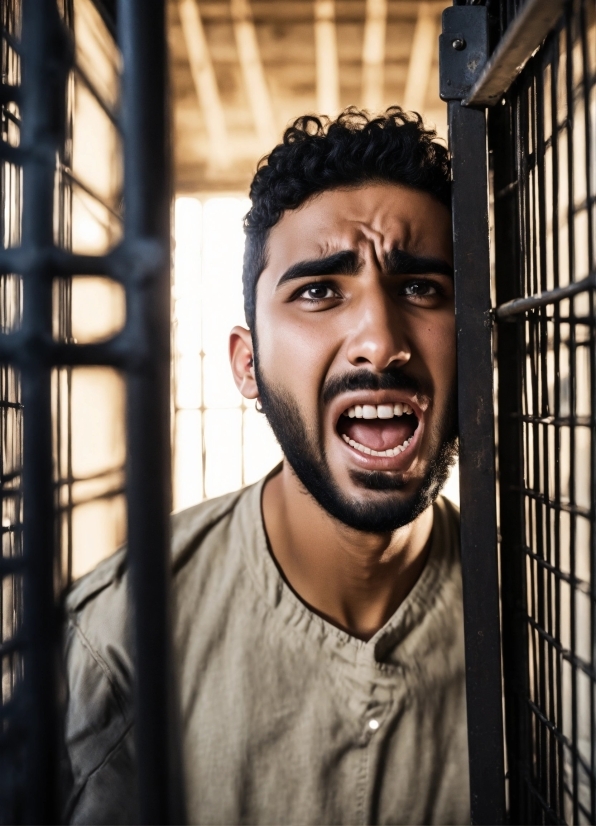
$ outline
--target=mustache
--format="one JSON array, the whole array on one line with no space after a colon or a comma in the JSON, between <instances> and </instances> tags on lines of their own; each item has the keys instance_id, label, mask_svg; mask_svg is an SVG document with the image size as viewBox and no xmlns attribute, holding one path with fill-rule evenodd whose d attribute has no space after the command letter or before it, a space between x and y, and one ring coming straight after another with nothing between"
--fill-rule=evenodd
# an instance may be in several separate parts
<instances>
[{"instance_id":1,"label":"mustache","mask_svg":"<svg viewBox=\"0 0 596 826\"><path fill-rule=\"evenodd\" d=\"M346 392L362 390L376 391L381 390L405 390L415 394L422 394L423 390L419 381L412 376L407 374L401 369L392 370L381 373L375 373L365 369L359 370L330 378L324 385L322 393L322 402L327 405L334 397Z\"/></svg>"}]
</instances>

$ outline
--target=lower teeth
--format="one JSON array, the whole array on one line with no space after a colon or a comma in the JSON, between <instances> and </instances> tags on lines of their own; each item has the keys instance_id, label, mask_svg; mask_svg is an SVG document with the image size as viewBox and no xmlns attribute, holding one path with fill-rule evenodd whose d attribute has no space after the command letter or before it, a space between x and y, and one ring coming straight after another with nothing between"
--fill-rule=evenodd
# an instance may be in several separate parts
<instances>
[{"instance_id":1,"label":"lower teeth","mask_svg":"<svg viewBox=\"0 0 596 826\"><path fill-rule=\"evenodd\" d=\"M347 444L365 454L382 457L392 457L397 455L402 452L408 447L412 440L413 436L408 439L401 445L395 448L382 451L376 451L360 444L349 438L346 434L342 434L342 437Z\"/></svg>"}]
</instances>

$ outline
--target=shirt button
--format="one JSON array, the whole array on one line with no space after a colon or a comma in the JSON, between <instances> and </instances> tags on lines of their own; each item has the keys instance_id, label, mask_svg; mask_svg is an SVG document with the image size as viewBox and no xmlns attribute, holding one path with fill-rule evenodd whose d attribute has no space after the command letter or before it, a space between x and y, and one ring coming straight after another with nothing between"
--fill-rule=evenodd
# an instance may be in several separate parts
<instances>
[{"instance_id":1,"label":"shirt button","mask_svg":"<svg viewBox=\"0 0 596 826\"><path fill-rule=\"evenodd\" d=\"M375 731L379 728L379 722L375 719L371 719L368 724L370 730Z\"/></svg>"}]
</instances>

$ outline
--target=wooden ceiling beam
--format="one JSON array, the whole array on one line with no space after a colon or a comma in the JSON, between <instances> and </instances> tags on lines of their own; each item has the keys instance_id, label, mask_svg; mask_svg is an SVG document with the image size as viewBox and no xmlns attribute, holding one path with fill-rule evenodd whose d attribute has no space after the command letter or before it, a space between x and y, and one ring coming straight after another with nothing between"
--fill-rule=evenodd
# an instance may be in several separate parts
<instances>
[{"instance_id":1,"label":"wooden ceiling beam","mask_svg":"<svg viewBox=\"0 0 596 826\"><path fill-rule=\"evenodd\" d=\"M387 14L387 0L367 0L364 32L362 61L363 65L363 78L362 101L363 107L373 113L379 112L383 106L385 49Z\"/></svg>"},{"instance_id":2,"label":"wooden ceiling beam","mask_svg":"<svg viewBox=\"0 0 596 826\"><path fill-rule=\"evenodd\" d=\"M412 44L403 103L404 109L419 112L424 109L433 59L438 50L438 26L437 5L426 0L419 3L417 19Z\"/></svg>"},{"instance_id":3,"label":"wooden ceiling beam","mask_svg":"<svg viewBox=\"0 0 596 826\"><path fill-rule=\"evenodd\" d=\"M317 113L334 117L340 112L339 68L335 16L335 0L315 0L315 24L316 72L316 87Z\"/></svg>"},{"instance_id":4,"label":"wooden ceiling beam","mask_svg":"<svg viewBox=\"0 0 596 826\"><path fill-rule=\"evenodd\" d=\"M230 163L229 141L223 106L217 85L215 74L208 48L197 0L179 0L178 8L192 76L200 108L202 112L209 143L209 156L211 164L217 167L224 167Z\"/></svg>"},{"instance_id":5,"label":"wooden ceiling beam","mask_svg":"<svg viewBox=\"0 0 596 826\"><path fill-rule=\"evenodd\" d=\"M265 75L262 62L249 0L232 0L230 5L235 37L242 74L253 117L259 143L264 151L271 150L280 138L276 125L272 102Z\"/></svg>"}]
</instances>

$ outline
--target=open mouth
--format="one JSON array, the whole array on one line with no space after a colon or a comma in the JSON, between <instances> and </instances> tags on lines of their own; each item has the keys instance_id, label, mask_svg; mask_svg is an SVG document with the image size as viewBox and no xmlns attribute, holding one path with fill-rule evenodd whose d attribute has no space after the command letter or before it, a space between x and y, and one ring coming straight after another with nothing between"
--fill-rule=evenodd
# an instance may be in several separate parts
<instances>
[{"instance_id":1,"label":"open mouth","mask_svg":"<svg viewBox=\"0 0 596 826\"><path fill-rule=\"evenodd\" d=\"M366 455L381 457L394 457L407 450L413 439L419 424L418 418L412 406L406 403L373 404L354 405L346 409L340 417L337 426L337 431L341 437L350 447Z\"/></svg>"}]
</instances>

